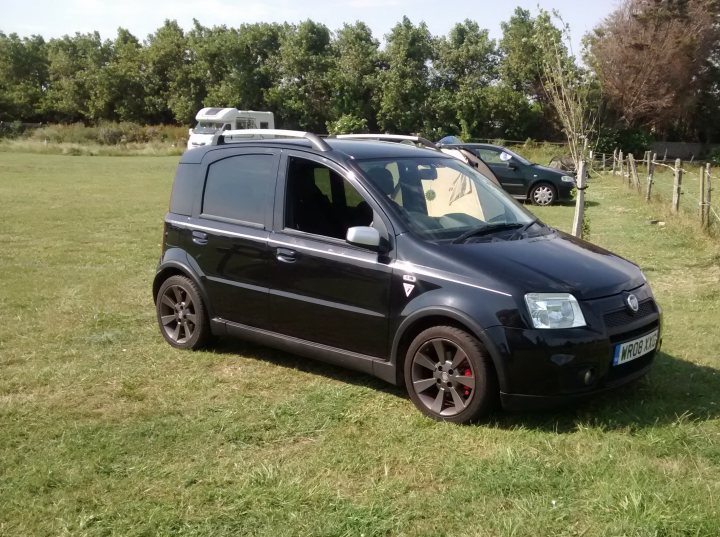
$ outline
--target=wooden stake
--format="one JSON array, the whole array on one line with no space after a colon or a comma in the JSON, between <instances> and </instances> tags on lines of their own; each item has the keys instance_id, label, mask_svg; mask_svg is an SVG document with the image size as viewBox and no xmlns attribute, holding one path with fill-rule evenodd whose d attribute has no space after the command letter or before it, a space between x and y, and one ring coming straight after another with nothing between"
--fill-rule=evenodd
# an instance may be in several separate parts
<instances>
[{"instance_id":1,"label":"wooden stake","mask_svg":"<svg viewBox=\"0 0 720 537\"><path fill-rule=\"evenodd\" d=\"M652 159L648 159L648 168L646 190L646 194L645 198L648 203L651 198L651 192L654 179L653 180L655 165L655 160L656 154Z\"/></svg>"},{"instance_id":2,"label":"wooden stake","mask_svg":"<svg viewBox=\"0 0 720 537\"><path fill-rule=\"evenodd\" d=\"M628 180L632 179L632 182L636 188L639 193L641 188L640 186L640 182L637 167L637 163L631 153L629 159L631 164L630 168L631 174L631 178Z\"/></svg>"},{"instance_id":3,"label":"wooden stake","mask_svg":"<svg viewBox=\"0 0 720 537\"><path fill-rule=\"evenodd\" d=\"M699 213L702 229L706 228L706 215L705 210L706 202L705 198L706 190L705 184L706 180L706 177L709 173L709 162L706 167L701 167L700 172L700 194Z\"/></svg>"},{"instance_id":4,"label":"wooden stake","mask_svg":"<svg viewBox=\"0 0 720 537\"><path fill-rule=\"evenodd\" d=\"M679 158L675 160L674 177L673 196L672 201L671 212L676 214L679 212L680 200L682 181L682 162Z\"/></svg>"},{"instance_id":5,"label":"wooden stake","mask_svg":"<svg viewBox=\"0 0 720 537\"><path fill-rule=\"evenodd\" d=\"M602 153L602 172L605 173L606 171L606 157L605 153Z\"/></svg>"},{"instance_id":6,"label":"wooden stake","mask_svg":"<svg viewBox=\"0 0 720 537\"><path fill-rule=\"evenodd\" d=\"M584 218L584 202L586 183L585 171L586 169L586 162L581 159L577 176L577 186L576 205L572 229L572 234L577 237L582 238L582 225Z\"/></svg>"},{"instance_id":7,"label":"wooden stake","mask_svg":"<svg viewBox=\"0 0 720 537\"><path fill-rule=\"evenodd\" d=\"M616 175L617 163L618 158L617 157L617 153L618 149L616 147L613 152L613 158L612 171L612 175Z\"/></svg>"},{"instance_id":8,"label":"wooden stake","mask_svg":"<svg viewBox=\"0 0 720 537\"><path fill-rule=\"evenodd\" d=\"M619 173L622 181L623 180L624 182L624 171L623 167L624 163L624 159L622 150L620 150L618 155L619 167Z\"/></svg>"},{"instance_id":9,"label":"wooden stake","mask_svg":"<svg viewBox=\"0 0 720 537\"><path fill-rule=\"evenodd\" d=\"M705 217L706 227L709 228L711 223L710 219L711 197L712 188L711 185L711 167L709 163L706 166L705 191Z\"/></svg>"}]
</instances>

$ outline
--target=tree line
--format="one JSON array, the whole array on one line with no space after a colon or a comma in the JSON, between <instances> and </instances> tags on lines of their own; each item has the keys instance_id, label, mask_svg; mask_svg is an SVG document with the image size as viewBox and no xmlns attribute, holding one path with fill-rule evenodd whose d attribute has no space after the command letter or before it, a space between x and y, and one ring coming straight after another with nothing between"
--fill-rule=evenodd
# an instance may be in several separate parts
<instances>
[{"instance_id":1,"label":"tree line","mask_svg":"<svg viewBox=\"0 0 720 537\"><path fill-rule=\"evenodd\" d=\"M120 28L114 40L103 40L97 32L44 40L41 36L22 37L0 32L0 121L97 123L104 121L126 121L147 124L177 123L191 124L197 111L205 105L274 111L277 125L320 132L355 131L420 132L432 138L454 133L465 138L558 139L562 129L548 100L541 73L545 51L537 36L563 42L563 22L542 10L536 15L519 8L501 25L503 37L494 41L478 23L468 19L455 25L446 36L432 36L425 23L415 24L405 17L388 32L383 48L364 22L349 23L336 31L310 20L295 24L264 23L207 27L196 21L188 32L170 19L142 42L127 30ZM679 136L705 140L718 135L720 81L715 0L626 0L585 39L584 65L579 65L565 46L561 49L571 67L581 73L593 106L601 111L598 134L639 133L658 137Z\"/></svg>"}]
</instances>

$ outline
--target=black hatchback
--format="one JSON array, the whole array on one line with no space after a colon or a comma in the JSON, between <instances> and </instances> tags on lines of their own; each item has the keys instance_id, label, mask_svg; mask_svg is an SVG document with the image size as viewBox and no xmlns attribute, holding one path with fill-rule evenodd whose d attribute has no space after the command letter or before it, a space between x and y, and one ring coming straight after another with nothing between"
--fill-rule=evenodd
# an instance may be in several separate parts
<instances>
[{"instance_id":1,"label":"black hatchback","mask_svg":"<svg viewBox=\"0 0 720 537\"><path fill-rule=\"evenodd\" d=\"M505 407L536 406L594 394L636 379L648 371L661 341L661 312L639 267L605 250L546 226L487 178L459 160L437 152L393 143L322 139L306 132L267 131L231 131L217 135L214 144L185 152L177 169L164 226L163 250L152 287L161 334L174 347L192 349L208 344L212 336L233 336L358 370L405 387L417 408L433 418L461 423L486 415L498 401Z\"/></svg>"},{"instance_id":2,"label":"black hatchback","mask_svg":"<svg viewBox=\"0 0 720 537\"><path fill-rule=\"evenodd\" d=\"M516 199L528 200L537 205L550 205L559 202L572 200L575 183L575 178L567 172L533 163L507 148L491 144L475 143L462 143L460 144L441 144L440 148L444 150L463 150L468 151L486 163L497 177L503 188Z\"/></svg>"}]
</instances>

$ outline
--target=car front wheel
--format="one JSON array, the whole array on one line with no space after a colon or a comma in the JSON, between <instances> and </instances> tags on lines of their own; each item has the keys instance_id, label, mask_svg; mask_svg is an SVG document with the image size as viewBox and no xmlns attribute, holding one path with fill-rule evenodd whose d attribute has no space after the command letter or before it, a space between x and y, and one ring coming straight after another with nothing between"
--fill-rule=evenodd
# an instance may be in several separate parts
<instances>
[{"instance_id":1,"label":"car front wheel","mask_svg":"<svg viewBox=\"0 0 720 537\"><path fill-rule=\"evenodd\" d=\"M532 187L529 196L533 204L543 206L551 205L556 201L557 197L556 191L554 187L547 183L539 183Z\"/></svg>"},{"instance_id":2,"label":"car front wheel","mask_svg":"<svg viewBox=\"0 0 720 537\"><path fill-rule=\"evenodd\" d=\"M408 349L404 366L404 379L410 398L420 411L436 420L464 423L475 421L489 413L497 399L498 394L497 383L488 355L478 340L463 330L449 326L437 326L425 330L416 336Z\"/></svg>"}]
</instances>

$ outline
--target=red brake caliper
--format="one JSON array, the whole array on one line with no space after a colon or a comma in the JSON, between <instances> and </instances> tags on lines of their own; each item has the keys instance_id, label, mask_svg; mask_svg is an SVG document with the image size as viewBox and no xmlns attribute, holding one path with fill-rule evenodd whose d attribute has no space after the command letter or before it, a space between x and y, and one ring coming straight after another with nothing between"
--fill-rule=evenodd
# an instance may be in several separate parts
<instances>
[{"instance_id":1,"label":"red brake caliper","mask_svg":"<svg viewBox=\"0 0 720 537\"><path fill-rule=\"evenodd\" d=\"M464 376L468 377L472 376L472 372L470 368L466 368L463 374ZM469 387L465 386L464 387L464 396L467 397L469 396L471 391Z\"/></svg>"}]
</instances>

